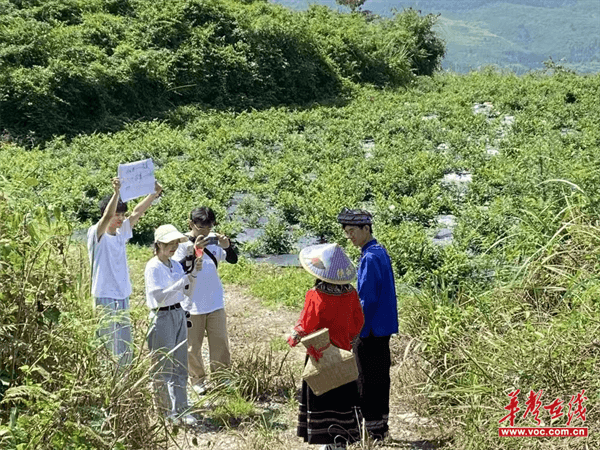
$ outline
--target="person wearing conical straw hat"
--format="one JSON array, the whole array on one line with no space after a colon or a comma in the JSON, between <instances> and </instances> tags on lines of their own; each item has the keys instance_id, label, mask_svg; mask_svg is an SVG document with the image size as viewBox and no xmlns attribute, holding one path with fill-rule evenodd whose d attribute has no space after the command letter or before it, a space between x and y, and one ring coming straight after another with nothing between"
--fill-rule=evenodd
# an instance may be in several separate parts
<instances>
[{"instance_id":1,"label":"person wearing conical straw hat","mask_svg":"<svg viewBox=\"0 0 600 450\"><path fill-rule=\"evenodd\" d=\"M386 250L372 235L372 215L366 210L344 208L337 217L347 238L357 247L361 249L361 256L358 267L357 288L365 319L365 324L353 346L359 373L358 382L360 397L360 407L367 431L374 439L383 440L388 432L391 355L389 345L391 335L398 332L398 311L394 277L390 258Z\"/></svg>"},{"instance_id":2,"label":"person wearing conical straw hat","mask_svg":"<svg viewBox=\"0 0 600 450\"><path fill-rule=\"evenodd\" d=\"M304 307L288 341L291 346L296 346L303 337L323 328L329 328L330 343L340 349L352 350L352 341L359 333L364 323L364 319L357 292L350 283L355 279L357 271L339 244L320 244L304 248L300 253L299 257L302 267L316 278L314 287L306 293ZM359 440L359 432L356 408L359 402L358 389L356 380L331 390L319 396L315 395L307 383L303 380L298 420L297 434L310 444L322 444L321 450L345 449L347 444Z\"/></svg>"}]
</instances>

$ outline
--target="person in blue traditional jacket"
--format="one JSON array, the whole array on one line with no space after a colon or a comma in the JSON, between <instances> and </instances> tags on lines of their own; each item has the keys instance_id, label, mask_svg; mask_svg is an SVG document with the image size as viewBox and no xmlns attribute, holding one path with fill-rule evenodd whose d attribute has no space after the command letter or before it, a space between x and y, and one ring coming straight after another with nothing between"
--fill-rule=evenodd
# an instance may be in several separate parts
<instances>
[{"instance_id":1,"label":"person in blue traditional jacket","mask_svg":"<svg viewBox=\"0 0 600 450\"><path fill-rule=\"evenodd\" d=\"M359 371L358 381L360 397L360 406L367 430L373 438L382 440L388 433L391 355L389 346L391 334L398 333L398 311L394 277L390 258L386 250L372 235L372 216L367 210L352 210L344 208L337 217L347 238L357 247L361 249L361 256L358 266L357 288L365 319L364 325L359 336L355 341L353 347Z\"/></svg>"}]
</instances>

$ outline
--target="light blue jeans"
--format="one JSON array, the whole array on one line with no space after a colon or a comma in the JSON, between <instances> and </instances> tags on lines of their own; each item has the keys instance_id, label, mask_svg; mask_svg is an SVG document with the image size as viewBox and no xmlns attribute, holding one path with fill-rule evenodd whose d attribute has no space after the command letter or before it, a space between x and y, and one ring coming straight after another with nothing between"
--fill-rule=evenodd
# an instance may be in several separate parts
<instances>
[{"instance_id":1,"label":"light blue jeans","mask_svg":"<svg viewBox=\"0 0 600 450\"><path fill-rule=\"evenodd\" d=\"M105 345L112 355L118 358L118 364L122 367L129 365L133 358L131 326L129 312L129 297L123 299L95 298L96 307L102 316L100 326L98 333L100 339Z\"/></svg>"}]
</instances>

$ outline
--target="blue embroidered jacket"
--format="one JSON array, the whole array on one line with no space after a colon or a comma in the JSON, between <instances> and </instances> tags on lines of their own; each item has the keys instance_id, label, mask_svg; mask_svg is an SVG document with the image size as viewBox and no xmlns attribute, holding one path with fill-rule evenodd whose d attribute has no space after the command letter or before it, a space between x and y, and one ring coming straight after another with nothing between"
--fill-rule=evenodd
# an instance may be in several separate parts
<instances>
[{"instance_id":1,"label":"blue embroidered jacket","mask_svg":"<svg viewBox=\"0 0 600 450\"><path fill-rule=\"evenodd\" d=\"M377 240L373 239L363 246L361 258L359 262L357 288L365 319L364 325L360 334L361 337L368 337L372 331L374 336L388 336L398 332L398 312L394 278L390 258L385 248L378 244Z\"/></svg>"}]
</instances>

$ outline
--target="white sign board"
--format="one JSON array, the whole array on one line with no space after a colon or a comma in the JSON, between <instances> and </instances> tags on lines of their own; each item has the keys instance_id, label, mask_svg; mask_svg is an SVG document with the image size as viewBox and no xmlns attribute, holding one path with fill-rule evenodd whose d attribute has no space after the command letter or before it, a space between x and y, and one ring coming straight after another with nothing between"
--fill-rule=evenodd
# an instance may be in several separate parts
<instances>
[{"instance_id":1,"label":"white sign board","mask_svg":"<svg viewBox=\"0 0 600 450\"><path fill-rule=\"evenodd\" d=\"M125 164L119 164L118 171L118 177L121 183L120 192L121 201L125 202L138 197L154 193L155 189L155 184L154 167L152 159L147 159L141 161Z\"/></svg>"}]
</instances>

